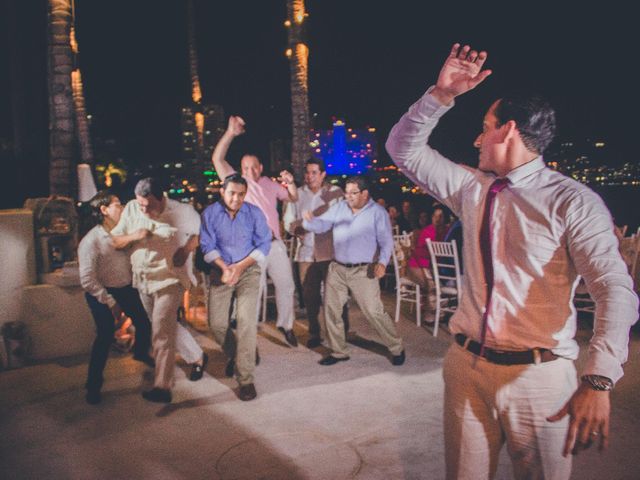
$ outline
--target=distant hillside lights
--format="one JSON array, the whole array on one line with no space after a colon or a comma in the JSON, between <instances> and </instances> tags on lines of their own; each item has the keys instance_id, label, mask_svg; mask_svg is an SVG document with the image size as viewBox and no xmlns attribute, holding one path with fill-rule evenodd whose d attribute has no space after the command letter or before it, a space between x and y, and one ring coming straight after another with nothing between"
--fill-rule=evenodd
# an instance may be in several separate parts
<instances>
[{"instance_id":1,"label":"distant hillside lights","mask_svg":"<svg viewBox=\"0 0 640 480\"><path fill-rule=\"evenodd\" d=\"M603 186L640 186L640 166L635 163L628 162L621 166L610 166L613 162L605 140L591 141L587 140L579 144L572 141L560 143L559 147L545 155L549 167L571 177L583 184Z\"/></svg>"}]
</instances>

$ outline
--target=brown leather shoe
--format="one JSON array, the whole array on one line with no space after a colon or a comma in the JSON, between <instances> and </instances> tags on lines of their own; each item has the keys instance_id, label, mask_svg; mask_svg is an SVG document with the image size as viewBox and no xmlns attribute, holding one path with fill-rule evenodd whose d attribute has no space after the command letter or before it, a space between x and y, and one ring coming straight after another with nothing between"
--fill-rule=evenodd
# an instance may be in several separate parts
<instances>
[{"instance_id":1,"label":"brown leather shoe","mask_svg":"<svg viewBox=\"0 0 640 480\"><path fill-rule=\"evenodd\" d=\"M245 401L249 401L254 399L258 396L254 384L253 383L245 385L241 385L239 391L239 396L240 400Z\"/></svg>"}]
</instances>

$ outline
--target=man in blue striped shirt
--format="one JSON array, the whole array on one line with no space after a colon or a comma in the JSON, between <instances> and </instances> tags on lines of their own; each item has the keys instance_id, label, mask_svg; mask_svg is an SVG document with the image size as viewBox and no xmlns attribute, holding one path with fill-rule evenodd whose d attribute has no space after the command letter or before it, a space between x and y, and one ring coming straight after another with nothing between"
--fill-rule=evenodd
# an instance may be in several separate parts
<instances>
[{"instance_id":1,"label":"man in blue striped shirt","mask_svg":"<svg viewBox=\"0 0 640 480\"><path fill-rule=\"evenodd\" d=\"M380 296L379 280L384 274L392 253L393 239L389 217L385 209L370 198L367 181L362 177L353 177L347 178L345 190L345 199L335 204L326 212L315 218L312 212L304 212L303 228L316 234L320 234L332 229L335 259L329 266L325 287L325 311L327 335L332 354L322 359L319 364L329 366L349 359L342 318L342 310L350 291L358 305L370 324L375 328L384 344L391 351L393 365L403 365L405 357L402 341L398 335L391 317L385 311Z\"/></svg>"},{"instance_id":2,"label":"man in blue striped shirt","mask_svg":"<svg viewBox=\"0 0 640 480\"><path fill-rule=\"evenodd\" d=\"M208 314L209 324L216 340L230 360L231 365L235 362L236 377L240 386L239 396L242 401L253 400L257 395L254 384L253 372L255 368L257 327L256 323L261 267L270 250L272 235L264 215L258 207L244 201L247 190L247 181L239 174L231 174L225 178L221 191L222 197L220 201L210 206L203 212L200 237L200 245L205 261L213 266L208 299ZM232 297L235 292L237 302L237 322L236 337L229 331L229 315Z\"/></svg>"}]
</instances>

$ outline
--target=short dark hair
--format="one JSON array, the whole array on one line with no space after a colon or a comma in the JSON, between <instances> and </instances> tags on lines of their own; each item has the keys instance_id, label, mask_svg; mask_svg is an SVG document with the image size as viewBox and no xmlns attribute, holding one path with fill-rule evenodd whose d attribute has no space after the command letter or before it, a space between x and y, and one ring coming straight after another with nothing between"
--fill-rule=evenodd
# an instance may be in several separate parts
<instances>
[{"instance_id":1,"label":"short dark hair","mask_svg":"<svg viewBox=\"0 0 640 480\"><path fill-rule=\"evenodd\" d=\"M164 189L162 183L160 179L156 177L147 177L138 181L135 187L134 192L136 196L140 196L146 198L152 195L157 199L160 200L164 197Z\"/></svg>"},{"instance_id":2,"label":"short dark hair","mask_svg":"<svg viewBox=\"0 0 640 480\"><path fill-rule=\"evenodd\" d=\"M223 182L222 189L226 189L229 183L233 183L243 185L245 186L245 190L248 186L246 179L239 173L235 172L231 174L226 176Z\"/></svg>"},{"instance_id":3,"label":"short dark hair","mask_svg":"<svg viewBox=\"0 0 640 480\"><path fill-rule=\"evenodd\" d=\"M99 192L89 201L89 205L91 209L91 217L93 221L97 224L103 224L104 220L104 216L101 210L102 206L108 207L111 203L113 198L117 196L108 190L104 190Z\"/></svg>"},{"instance_id":4,"label":"short dark hair","mask_svg":"<svg viewBox=\"0 0 640 480\"><path fill-rule=\"evenodd\" d=\"M319 169L322 173L326 171L325 163L322 159L313 157L309 157L305 162L305 167L311 165L317 165Z\"/></svg>"},{"instance_id":5,"label":"short dark hair","mask_svg":"<svg viewBox=\"0 0 640 480\"><path fill-rule=\"evenodd\" d=\"M529 94L521 92L513 92L502 97L498 102L494 112L498 122L497 128L509 121L513 120L527 149L538 154L542 154L552 141L554 137L556 128L556 121L554 109L545 98L537 94Z\"/></svg>"},{"instance_id":6,"label":"short dark hair","mask_svg":"<svg viewBox=\"0 0 640 480\"><path fill-rule=\"evenodd\" d=\"M365 190L369 190L369 183L368 181L365 177L361 176L348 176L345 182L345 185L351 183L356 184L358 187L360 191Z\"/></svg>"}]
</instances>

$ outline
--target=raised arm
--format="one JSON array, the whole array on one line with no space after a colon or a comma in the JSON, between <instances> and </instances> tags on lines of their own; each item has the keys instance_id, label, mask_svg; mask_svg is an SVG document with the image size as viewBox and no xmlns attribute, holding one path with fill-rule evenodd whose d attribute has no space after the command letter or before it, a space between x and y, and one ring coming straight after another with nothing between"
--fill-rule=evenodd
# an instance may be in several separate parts
<instances>
[{"instance_id":1,"label":"raised arm","mask_svg":"<svg viewBox=\"0 0 640 480\"><path fill-rule=\"evenodd\" d=\"M386 148L394 162L408 178L451 209L457 215L461 204L460 191L466 184L474 179L474 173L452 162L428 145L429 138L438 121L453 105L453 98L474 88L490 75L490 71L481 69L487 57L485 52L478 53L467 46L461 48L455 43L441 70L436 85L431 87L402 117L392 130L386 143Z\"/></svg>"},{"instance_id":2,"label":"raised arm","mask_svg":"<svg viewBox=\"0 0 640 480\"><path fill-rule=\"evenodd\" d=\"M240 116L230 116L227 129L217 144L212 155L212 163L221 181L229 175L235 172L226 159L227 153L232 142L237 136L242 135L245 131L245 122Z\"/></svg>"},{"instance_id":3,"label":"raised arm","mask_svg":"<svg viewBox=\"0 0 640 480\"><path fill-rule=\"evenodd\" d=\"M295 202L298 200L298 196L297 187L295 183L295 179L291 173L285 170L280 172L279 180L286 184L287 191L288 193L288 197L287 201L291 202Z\"/></svg>"}]
</instances>

